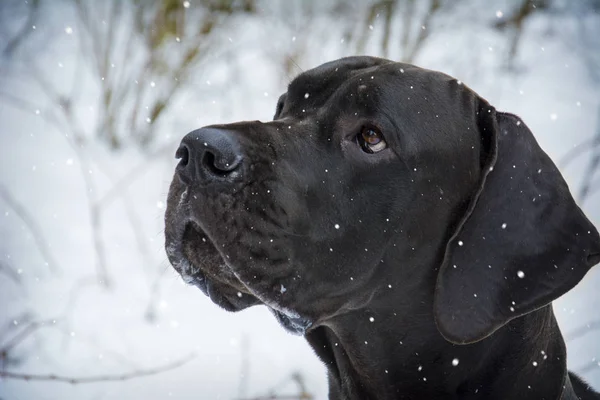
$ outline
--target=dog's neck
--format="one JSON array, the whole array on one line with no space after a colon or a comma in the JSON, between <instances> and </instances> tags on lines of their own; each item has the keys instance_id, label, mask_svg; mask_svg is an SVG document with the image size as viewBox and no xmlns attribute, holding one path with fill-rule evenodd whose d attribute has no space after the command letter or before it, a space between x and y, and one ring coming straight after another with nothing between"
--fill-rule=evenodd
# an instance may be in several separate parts
<instances>
[{"instance_id":1,"label":"dog's neck","mask_svg":"<svg viewBox=\"0 0 600 400\"><path fill-rule=\"evenodd\" d=\"M366 307L336 316L310 331L305 337L328 368L331 399L412 399L438 398L451 399L508 398L557 400L561 398L564 382L556 379L557 375L567 377L565 345L550 306L514 320L486 339L470 345L455 345L445 340L437 330L433 315L433 294L404 287L401 292L390 290L377 295ZM495 393L502 393L501 397L495 397Z\"/></svg>"}]
</instances>

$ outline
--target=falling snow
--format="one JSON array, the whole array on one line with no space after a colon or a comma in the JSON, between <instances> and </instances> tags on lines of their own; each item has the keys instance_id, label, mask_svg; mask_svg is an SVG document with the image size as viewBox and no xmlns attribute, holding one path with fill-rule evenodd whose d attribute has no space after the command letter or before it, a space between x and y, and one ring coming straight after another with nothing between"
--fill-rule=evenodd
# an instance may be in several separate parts
<instances>
[{"instance_id":1,"label":"falling snow","mask_svg":"<svg viewBox=\"0 0 600 400\"><path fill-rule=\"evenodd\" d=\"M14 269L23 286L33 284L40 291L31 291L32 302L42 304L50 310L60 309L65 296L47 299L47 304L39 299L46 299L38 293L47 293L53 281L62 280L66 277L92 272L94 267L94 253L90 241L89 221L85 201L86 190L81 177L83 172L85 178L99 176L99 183L92 193L92 198L102 199L103 195L110 192L111 178L119 182L120 172L125 173L142 161L149 171L141 181L132 187L133 210L141 216L142 246L148 246L148 252L158 256L150 261L161 265L161 279L160 296L169 296L169 305L163 300L156 302L157 322L147 325L133 310L138 309L142 310L148 305L140 298L147 299L151 291L144 286L146 281L154 282L155 277L147 271L154 271L149 267L137 268L142 260L137 253L135 234L114 227L122 226L124 220L129 217L126 203L119 198L103 210L101 235L106 244L105 252L110 260L119 260L116 264L109 265L119 280L118 284L109 295L100 291L87 290L84 300L98 304L98 321L102 321L103 328L98 330L98 324L86 325L85 321L89 321L89 313L74 308L70 319L76 331L65 327L64 334L75 342L87 337L100 340L101 344L118 349L127 340L131 345L131 351L126 349L133 362L158 361L164 356L160 348L144 347L149 343L163 341L165 352L186 354L191 339L200 338L201 343L211 343L208 353L202 348L197 349L200 356L192 368L181 369L183 374L192 374L196 367L221 371L224 365L234 365L240 361L242 334L230 340L223 332L242 332L248 335L251 345L248 349L248 356L257 360L251 369L256 372L263 368L270 373L285 375L296 368L306 374L307 382L316 382L316 389L309 388L319 399L326 391L325 374L322 366L307 346L299 346L295 337L290 342L286 334L273 324L269 314L264 320L255 308L234 317L223 314L194 287L180 287L178 283L173 285L175 273L171 271L165 273L164 256L157 243L161 242L162 228L162 217L166 205L163 197L165 181L163 174L162 166L152 160L131 157L131 161L125 160L132 154L126 153L127 157L104 158L97 155L97 143L92 140L85 143L85 159L80 159L78 153L64 143L52 142L53 132L35 137L35 146L25 140L31 132L39 132L39 127L50 126L45 124L45 118L52 118L53 110L42 103L35 102L33 95L26 104L27 116L11 122L10 114L2 123L3 132L7 132L6 127L18 127L13 131L22 135L7 147L2 141L0 158L6 160L2 182L8 184L17 181L21 182L9 188L36 217L40 214L40 230L48 235L52 248L66 266L64 276L48 278L41 275L37 278L35 267L43 264L36 254L31 255L32 263L28 254L22 254L24 269L14 262ZM532 55L532 61L520 60L524 67L517 80L507 72L498 75L497 85L503 89L499 93L495 83L490 83L485 79L480 79L461 64L460 57L455 58L456 65L446 66L440 62L449 52L454 53L464 45L459 39L455 41L451 33L446 40L445 36L435 37L436 30L427 28L432 40L426 42L418 61L422 64L446 68L450 71L466 71L459 74L474 88L488 94L492 103L504 109L521 114L531 127L542 126L542 132L535 132L541 144L554 156L559 157L574 143L583 143L596 125L596 103L590 100L597 91L581 74L572 74L580 68L575 57L569 57L571 75L557 81L556 77L561 75L564 62L545 62L549 60L565 60L568 53L559 45L539 43L526 34L522 36L523 54L534 53L540 55L539 59ZM218 98L220 104L228 104L227 120L239 120L243 118L270 115L275 100L284 87L277 82L273 84L262 78L265 71L272 71L266 57L260 60L260 65L250 69L247 76L240 76L234 97L255 92L254 99L249 106L238 107L227 101L225 94ZM222 111L210 106L216 100L196 97L190 89L190 101L165 113L165 125L171 136L161 136L161 140L174 141L185 133L172 120L181 121L181 126L197 127L215 122L215 116L225 118ZM61 75L67 75L76 65L75 60L60 52L63 44L76 43L77 38L85 36L79 30L80 25L65 14L52 28L58 34L60 42L51 58L43 58L47 68ZM568 306L563 311L557 308L561 325L576 329L580 323L584 323L586 317L594 317L593 311L572 306L578 302L571 299L583 298L586 293L593 293L597 275L589 275L589 287L578 288L573 297L559 300ZM574 366L590 364L589 355L597 336L590 334L580 339L583 345L574 348L574 353L569 352L570 362ZM89 365L76 358L72 365L75 370L84 369L94 373L94 364L120 362L112 359L110 353L93 348L81 357L87 356L92 361ZM482 55L481 48L486 52L483 68L495 71L492 58L504 56L498 41L486 40L478 43L477 54ZM217 91L221 88L219 77L209 73L211 68L205 68L191 80L203 90ZM260 360L258 348L265 348L255 344L265 340L272 345L273 353L265 354L265 360L272 356L279 357L284 351L287 364L277 363L275 368ZM156 95L168 87L166 78L156 75L157 82L139 79L139 87ZM240 29L230 29L224 38L223 45L231 46L233 42L238 46L253 36ZM312 29L306 29L301 32L294 30L281 31L280 36L289 48L292 33L300 34L298 43L303 45L305 39L314 39ZM110 76L119 76L123 63L119 60L107 60L109 66L115 69L106 74L106 81L95 76L93 84L103 85L110 81ZM133 329L122 331L123 342L111 342L109 336L103 336L102 331L120 331L124 315ZM219 387L223 393L209 392L206 398L235 398L238 384ZM86 125L99 110L87 111L91 99L83 99L80 105L73 103L74 116L78 106L86 110L81 121ZM18 232L22 224L15 212L3 211L6 225ZM182 50L187 38L187 31L177 29L176 35L168 37L174 47ZM38 208L38 199L43 187L35 184L42 177L45 184L60 188L44 196L44 206ZM504 18L512 15L510 9L500 10L487 8L480 18ZM587 374L585 378L598 385L600 361L593 357L590 365L595 369ZM36 21L36 25L25 25L32 30L31 36L41 35L50 21L43 18ZM378 324L374 324L376 318L367 315L363 323L375 331L385 322L381 317L377 317ZM186 10L186 23L200 3L184 1L182 5ZM494 270L483 258L479 264L486 273L502 270L502 264L494 264ZM142 109L138 116L140 122L152 123L151 111ZM290 297L295 292L282 284L272 289L286 295L281 298ZM540 361L532 361L531 365L541 369L548 356L543 350L539 353ZM30 242L20 242L16 235L8 244L30 249ZM577 167L572 167L567 178L577 187ZM382 19L378 18L367 28L381 33ZM384 224L389 233L402 223L394 216L393 223ZM48 370L48 365L31 359L32 367L41 370ZM519 164L533 173L542 173L537 165ZM592 210L597 223L598 214L592 200L585 204L588 210ZM394 285L395 290L383 291L387 296L402 292L402 285ZM505 301L502 305L504 311L508 305L511 312L515 312L516 302ZM355 223L340 218L338 213L339 222L345 224L345 232ZM6 323L13 323L21 328L26 325L26 321L18 321L11 318ZM215 327L214 332L201 329L209 320ZM65 199L81 194L80 203L69 202ZM231 355L223 343L239 346ZM165 333L165 328L179 330L178 337ZM303 99L316 99L316 92L306 92ZM507 224L500 221L494 222L495 228L507 229ZM299 59L298 64L303 68L310 66L309 60ZM125 302L116 306L110 302L111 297ZM434 376L418 377L424 381L435 382ZM566 100L562 102L556 101L556 93L561 93ZM377 342L373 339L368 339L372 344L364 349L368 352ZM369 254L375 254L378 247L369 245ZM58 80L56 88L71 87ZM523 279L526 274L522 271L516 271L517 278ZM505 237L518 227L516 223L511 229L503 233ZM47 167L51 161L56 162L56 171ZM451 360L452 367L459 366L459 358ZM569 123L569 135L565 135L563 125ZM324 251L334 252L334 248L325 244ZM343 41L336 37L334 46L343 49L338 43ZM468 248L475 247L480 241L475 239ZM341 248L335 247L336 256L341 256ZM478 287L481 300L487 295ZM140 354L145 354L141 361L133 359ZM448 50L437 44L446 41ZM131 266L131 268L112 268L116 265ZM453 273L459 273L464 270L464 265L459 272L456 264ZM106 27L106 22L99 20L97 25ZM46 339L46 332L40 330L40 337ZM248 87L240 87L244 81L250 82ZM102 164L108 166L106 173L100 168ZM88 173L90 166L95 170L93 176ZM461 367L469 366L468 361L463 360ZM261 390L248 383L250 390ZM535 274L528 272L528 279L533 279ZM160 326L160 335L152 332ZM135 290L127 283L136 282ZM516 120L516 126L522 126L522 121ZM55 355L49 346L49 357ZM379 289L386 289L386 284L380 284ZM269 328L266 321L271 322L274 329ZM165 391L155 396L160 397L169 392ZM230 378L237 379L237 370ZM334 228L339 231L340 225L335 223ZM243 297L242 292L236 292L239 298ZM456 85L462 85L463 81L457 80ZM61 217L57 220L50 218L57 215ZM273 39L273 47L276 51L277 45ZM463 241L458 241L459 247L464 245ZM387 289L392 289L392 284L387 284ZM571 313L578 317L569 319ZM363 338L357 342L364 340L365 345L370 344ZM493 31L493 36L499 36L498 32ZM214 57L214 62L219 63L218 57ZM296 42L296 36L292 36L292 42ZM341 275L345 281L349 275ZM419 366L417 370L422 371L424 366ZM362 253L363 245L357 249ZM140 293L139 298L131 295ZM406 73L401 67L399 73ZM406 78L411 75L407 69ZM363 280L357 278L357 285ZM65 284L64 293L69 290ZM447 358L444 364L449 368ZM540 48L539 44L544 44L545 48ZM381 364L379 374L384 369ZM207 391L213 387L206 385ZM230 392L228 386L235 387ZM92 398L82 395L82 399ZM172 392L176 399L178 393ZM515 277L514 269L510 274ZM374 44L376 38L370 38ZM539 85L545 81L548 85ZM213 353L220 353L217 358ZM551 37L544 40L552 41ZM350 276L350 281L356 280ZM0 289L5 290L7 285Z\"/></svg>"}]
</instances>

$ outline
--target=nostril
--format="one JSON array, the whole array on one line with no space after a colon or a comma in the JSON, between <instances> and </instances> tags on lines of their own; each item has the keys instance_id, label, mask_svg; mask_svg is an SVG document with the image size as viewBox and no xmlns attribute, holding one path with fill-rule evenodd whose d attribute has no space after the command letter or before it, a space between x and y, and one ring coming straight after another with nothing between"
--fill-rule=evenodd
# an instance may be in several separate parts
<instances>
[{"instance_id":1,"label":"nostril","mask_svg":"<svg viewBox=\"0 0 600 400\"><path fill-rule=\"evenodd\" d=\"M240 158L235 158L231 163L221 157L217 157L212 151L206 151L202 161L205 168L211 172L214 176L224 177L228 175L237 168L240 162Z\"/></svg>"},{"instance_id":2,"label":"nostril","mask_svg":"<svg viewBox=\"0 0 600 400\"><path fill-rule=\"evenodd\" d=\"M180 165L183 167L187 166L189 162L189 151L188 147L184 144L183 145L182 143L176 152L175 157L176 159L180 159Z\"/></svg>"}]
</instances>

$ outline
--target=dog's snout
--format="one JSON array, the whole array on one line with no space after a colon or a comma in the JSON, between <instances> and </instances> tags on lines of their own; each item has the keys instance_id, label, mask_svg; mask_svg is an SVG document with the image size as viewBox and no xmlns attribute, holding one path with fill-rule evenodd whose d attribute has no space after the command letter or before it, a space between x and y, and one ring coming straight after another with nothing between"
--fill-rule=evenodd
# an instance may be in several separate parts
<instances>
[{"instance_id":1,"label":"dog's snout","mask_svg":"<svg viewBox=\"0 0 600 400\"><path fill-rule=\"evenodd\" d=\"M243 158L239 144L233 132L227 130L209 127L199 129L188 134L184 137L176 153L176 158L180 159L177 170L181 178L187 183L194 183L204 185L219 182L226 182L239 175L240 168Z\"/></svg>"}]
</instances>

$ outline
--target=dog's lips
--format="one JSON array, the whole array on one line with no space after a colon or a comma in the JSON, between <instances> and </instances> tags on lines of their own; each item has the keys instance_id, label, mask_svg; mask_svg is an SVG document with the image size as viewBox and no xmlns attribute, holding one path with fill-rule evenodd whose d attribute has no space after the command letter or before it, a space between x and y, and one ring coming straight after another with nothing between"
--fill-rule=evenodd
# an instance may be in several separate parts
<instances>
[{"instance_id":1,"label":"dog's lips","mask_svg":"<svg viewBox=\"0 0 600 400\"><path fill-rule=\"evenodd\" d=\"M251 300L251 296L238 291L235 296L229 296L217 289L217 283L207 277L200 269L193 267L193 264L188 260L184 258L178 263L178 267L176 269L186 264L190 265L186 270L178 270L183 280L188 284L198 288L217 305L229 311L238 311L257 303Z\"/></svg>"},{"instance_id":2,"label":"dog's lips","mask_svg":"<svg viewBox=\"0 0 600 400\"><path fill-rule=\"evenodd\" d=\"M228 295L217 287L228 284L219 281L210 277L198 266L194 264L186 254L186 240L184 239L186 227L180 229L180 236L172 237L166 248L169 261L178 272L186 283L197 287L216 304L227 311L238 311L254 304L263 303L267 306L284 329L294 335L304 335L312 325L311 320L301 316L294 311L285 308L260 296L262 300L257 299L254 295L238 291L230 283L229 286L236 294ZM219 253L210 240L205 234L202 241L203 248L214 255ZM227 268L223 258L219 255L220 264L223 268ZM188 221L187 224L193 225L195 229L201 231L197 224Z\"/></svg>"},{"instance_id":3,"label":"dog's lips","mask_svg":"<svg viewBox=\"0 0 600 400\"><path fill-rule=\"evenodd\" d=\"M213 239L203 227L207 222L198 220L190 205L186 200L188 196L188 188L180 195L171 197L179 202L170 204L165 215L165 222L166 252L170 262L186 283L197 287L215 304L228 311L238 311L253 305L262 304L266 305L283 327L290 333L302 336L312 325L312 321L294 311L292 305L296 301L282 301L281 295L287 290L282 283L270 284L257 282L257 287L249 287L235 274L220 250L222 246L216 246ZM270 287L275 287L272 294ZM227 248L231 249L229 245L222 248ZM176 189L171 188L174 194Z\"/></svg>"},{"instance_id":4,"label":"dog's lips","mask_svg":"<svg viewBox=\"0 0 600 400\"><path fill-rule=\"evenodd\" d=\"M186 230L191 225L197 230L201 230L197 225L191 221L178 224L181 228L175 229L175 235L167 235L168 242L166 248L167 255L170 262L186 283L197 287L217 305L229 311L237 311L258 303L259 302L247 293L243 293L226 282L221 282L207 275L200 266L195 264L186 254L185 245L186 241L184 238ZM217 250L209 239L202 232L203 236L201 241L205 251L214 257L218 257L221 268L227 268ZM219 286L222 288L229 285L231 290L219 290ZM227 295L227 291L235 293Z\"/></svg>"},{"instance_id":5,"label":"dog's lips","mask_svg":"<svg viewBox=\"0 0 600 400\"><path fill-rule=\"evenodd\" d=\"M296 335L304 335L307 331L312 326L312 322L308 319L301 316L294 312L278 310L271 307L268 308L273 314L283 328L290 333Z\"/></svg>"}]
</instances>

